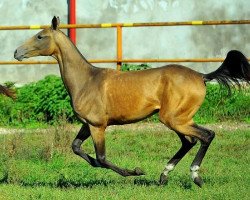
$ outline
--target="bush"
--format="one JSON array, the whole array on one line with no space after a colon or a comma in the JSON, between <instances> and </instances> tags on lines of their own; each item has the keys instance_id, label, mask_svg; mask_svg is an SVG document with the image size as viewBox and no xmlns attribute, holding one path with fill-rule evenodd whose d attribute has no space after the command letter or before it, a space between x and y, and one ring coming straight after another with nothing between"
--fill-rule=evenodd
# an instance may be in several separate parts
<instances>
[{"instance_id":1,"label":"bush","mask_svg":"<svg viewBox=\"0 0 250 200\"><path fill-rule=\"evenodd\" d=\"M121 71L136 71L146 69L150 69L151 67L149 65L145 64L136 65L128 64L123 64L121 68Z\"/></svg>"},{"instance_id":2,"label":"bush","mask_svg":"<svg viewBox=\"0 0 250 200\"><path fill-rule=\"evenodd\" d=\"M54 123L64 119L72 123L75 119L72 109L70 105L70 100L69 96L66 91L60 77L58 77L51 75L35 83L31 83L17 89L17 97L16 101L13 101L8 98L1 96L0 101L1 110L0 113L1 124L6 125L23 125L42 122L47 123Z\"/></svg>"},{"instance_id":3,"label":"bush","mask_svg":"<svg viewBox=\"0 0 250 200\"><path fill-rule=\"evenodd\" d=\"M236 88L232 89L232 93L229 97L226 87L221 87L217 84L207 84L207 92L205 100L202 105L195 117L196 121L204 123L209 123L219 121L225 121L229 120L240 121L244 121L248 122L250 118L250 110L249 106L250 102L250 88L245 88L240 90Z\"/></svg>"}]
</instances>

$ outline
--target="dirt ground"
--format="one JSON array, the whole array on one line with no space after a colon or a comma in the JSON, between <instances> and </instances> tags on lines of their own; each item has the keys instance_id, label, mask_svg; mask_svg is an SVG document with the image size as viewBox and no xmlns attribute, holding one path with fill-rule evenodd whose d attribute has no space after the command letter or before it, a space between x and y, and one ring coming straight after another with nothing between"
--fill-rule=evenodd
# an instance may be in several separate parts
<instances>
[{"instance_id":1,"label":"dirt ground","mask_svg":"<svg viewBox=\"0 0 250 200\"><path fill-rule=\"evenodd\" d=\"M79 131L81 124L77 125L67 124L66 125L60 126L55 126L47 128L30 129L20 128L6 128L0 127L0 134L9 134L25 132L40 132L52 130L51 131L58 129L70 131L74 132L78 132L78 129ZM119 130L123 130L125 129L134 131L143 130L145 129L150 131L151 130L168 130L163 124L159 123L146 123L138 122L140 123L136 123L124 125L117 125L108 127L106 131ZM210 129L215 130L224 130L231 131L244 129L243 130L249 129L250 132L250 125L249 123L237 122L223 122L221 123L202 125L203 126Z\"/></svg>"}]
</instances>

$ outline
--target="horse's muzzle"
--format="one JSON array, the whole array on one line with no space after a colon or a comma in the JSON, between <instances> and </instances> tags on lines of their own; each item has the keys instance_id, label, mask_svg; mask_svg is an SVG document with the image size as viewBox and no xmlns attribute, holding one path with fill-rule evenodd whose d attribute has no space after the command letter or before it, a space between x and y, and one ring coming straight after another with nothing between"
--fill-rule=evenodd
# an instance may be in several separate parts
<instances>
[{"instance_id":1,"label":"horse's muzzle","mask_svg":"<svg viewBox=\"0 0 250 200\"><path fill-rule=\"evenodd\" d=\"M18 60L18 61L22 61L24 57L24 55L23 51L18 50L17 48L14 53L14 58Z\"/></svg>"}]
</instances>

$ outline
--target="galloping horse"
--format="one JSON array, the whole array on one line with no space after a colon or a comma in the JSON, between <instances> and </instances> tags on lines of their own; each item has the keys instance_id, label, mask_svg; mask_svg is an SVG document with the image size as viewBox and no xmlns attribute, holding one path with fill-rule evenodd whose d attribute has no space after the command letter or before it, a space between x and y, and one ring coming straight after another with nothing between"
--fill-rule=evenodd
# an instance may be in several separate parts
<instances>
[{"instance_id":1,"label":"galloping horse","mask_svg":"<svg viewBox=\"0 0 250 200\"><path fill-rule=\"evenodd\" d=\"M0 86L0 94L6 95L7 96L13 99L15 99L16 98L15 93L14 91L5 86L1 85Z\"/></svg>"},{"instance_id":2,"label":"galloping horse","mask_svg":"<svg viewBox=\"0 0 250 200\"><path fill-rule=\"evenodd\" d=\"M203 182L199 174L199 168L211 142L215 136L214 132L198 125L193 121L193 117L201 105L204 100L206 92L206 82L216 79L220 84L229 87L233 83L239 84L243 81L250 82L250 66L246 58L241 52L234 50L230 51L221 66L213 72L208 74L203 74L183 66L179 65L169 65L157 68L139 71L126 72L122 72L111 69L93 67L83 56L66 35L58 29L59 23L59 18L53 17L51 28L46 28L31 38L16 50L14 54L15 58L20 61L26 58L37 56L52 56L58 61L61 75L64 84L70 96L73 109L76 115L83 124L72 144L73 152L81 157L94 167L101 167L110 169L123 176L135 176L144 175L143 171L139 168L132 170L121 168L113 164L106 159L105 146L105 130L107 126L112 125L126 124L142 120L155 113L159 112L159 120L168 127L176 132L182 142L182 146L165 167L160 177L160 184L164 184L167 182L169 173L185 155L199 140L201 145L191 165L191 176L195 184L201 187ZM85 153L81 148L82 143L91 136L94 143L96 155L96 159Z\"/></svg>"}]
</instances>

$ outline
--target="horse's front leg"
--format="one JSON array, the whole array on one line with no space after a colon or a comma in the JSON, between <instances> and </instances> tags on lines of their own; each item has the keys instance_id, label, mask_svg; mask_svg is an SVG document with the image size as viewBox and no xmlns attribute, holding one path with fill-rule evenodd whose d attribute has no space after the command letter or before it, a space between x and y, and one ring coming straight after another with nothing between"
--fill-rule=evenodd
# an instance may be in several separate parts
<instances>
[{"instance_id":1,"label":"horse's front leg","mask_svg":"<svg viewBox=\"0 0 250 200\"><path fill-rule=\"evenodd\" d=\"M110 169L123 176L137 176L144 175L144 173L141 169L137 168L136 168L133 170L119 168L119 167L106 160L105 145L105 139L104 134L105 128L101 127L96 127L90 126L91 135L94 143L96 154L96 158L98 162L99 163L100 163L102 167L104 167L108 169Z\"/></svg>"},{"instance_id":2,"label":"horse's front leg","mask_svg":"<svg viewBox=\"0 0 250 200\"><path fill-rule=\"evenodd\" d=\"M94 167L101 167L100 163L98 163L98 161L87 154L85 153L84 152L81 148L82 143L90 136L90 132L89 125L87 124L83 124L83 125L78 133L76 137L72 143L72 149L75 154L78 155L88 162L88 163Z\"/></svg>"}]
</instances>

